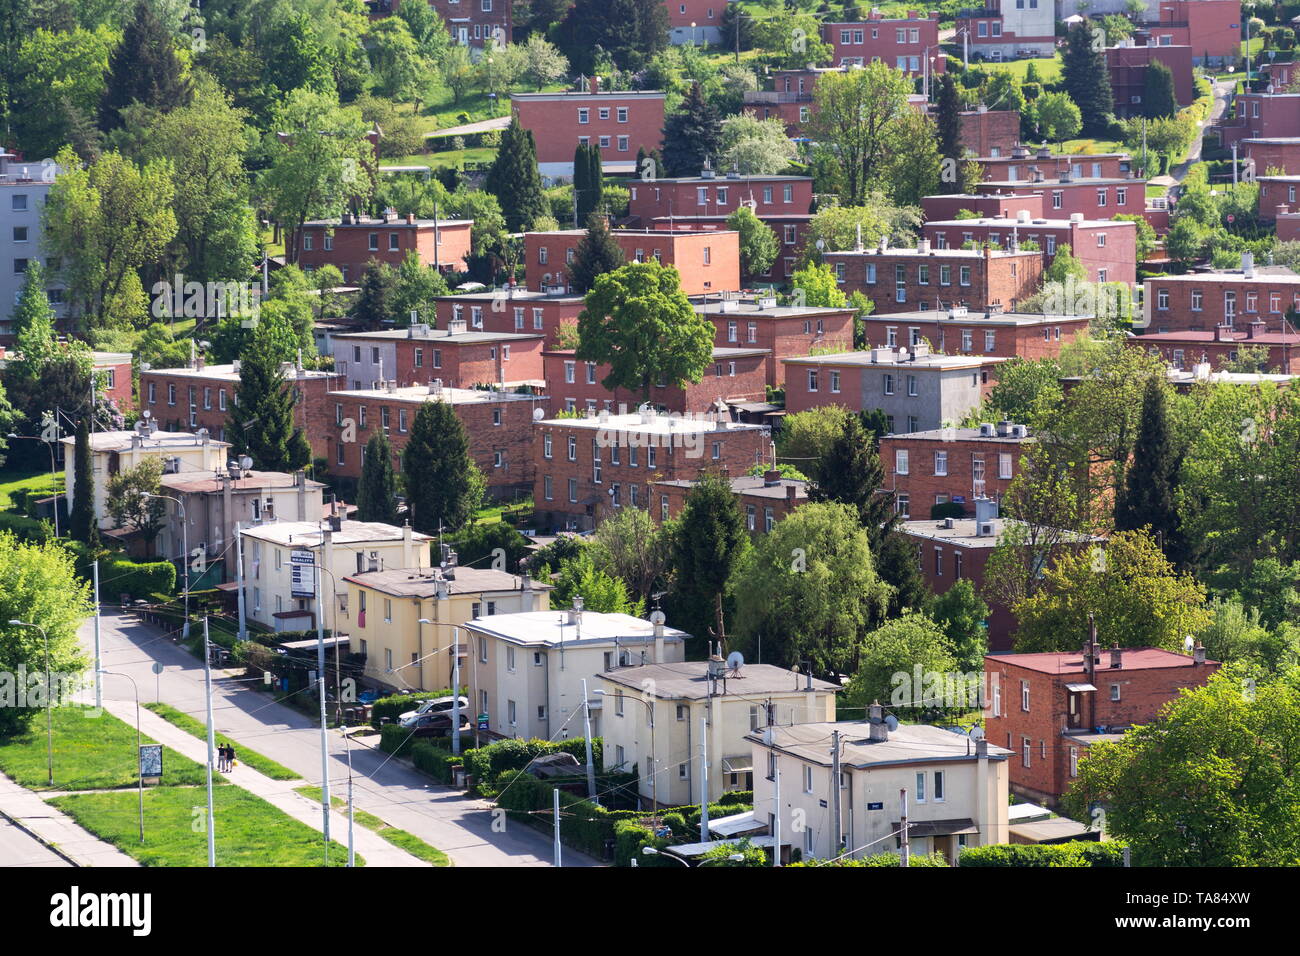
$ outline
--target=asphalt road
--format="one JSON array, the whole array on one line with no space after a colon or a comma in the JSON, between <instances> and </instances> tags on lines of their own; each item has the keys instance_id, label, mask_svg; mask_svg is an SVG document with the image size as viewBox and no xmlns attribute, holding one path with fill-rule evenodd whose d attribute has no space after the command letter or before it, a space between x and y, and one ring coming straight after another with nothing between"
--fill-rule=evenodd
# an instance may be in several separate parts
<instances>
[{"instance_id":1,"label":"asphalt road","mask_svg":"<svg viewBox=\"0 0 1300 956\"><path fill-rule=\"evenodd\" d=\"M3 817L0 817L0 868L31 867L70 867L67 862L35 839Z\"/></svg>"},{"instance_id":2,"label":"asphalt road","mask_svg":"<svg viewBox=\"0 0 1300 956\"><path fill-rule=\"evenodd\" d=\"M552 843L547 835L494 816L490 804L434 783L375 749L354 743L351 748L355 805L447 852L457 866L551 866ZM101 618L102 668L134 677L143 703L159 699L203 721L205 717L204 678L202 663L153 628L128 615L106 611ZM213 708L216 730L301 774L309 784L320 785L321 769L319 726L309 717L240 682L231 671L229 677L214 678ZM333 794L345 798L348 770L343 736L331 731L329 773ZM131 682L108 674L104 677L105 699L134 701ZM564 866L592 866L600 863L566 848L563 860ZM93 621L87 620L81 630L82 643L89 653L93 647ZM156 659L164 665L164 672L156 677L150 668ZM346 833L331 833L334 840L346 840Z\"/></svg>"}]
</instances>

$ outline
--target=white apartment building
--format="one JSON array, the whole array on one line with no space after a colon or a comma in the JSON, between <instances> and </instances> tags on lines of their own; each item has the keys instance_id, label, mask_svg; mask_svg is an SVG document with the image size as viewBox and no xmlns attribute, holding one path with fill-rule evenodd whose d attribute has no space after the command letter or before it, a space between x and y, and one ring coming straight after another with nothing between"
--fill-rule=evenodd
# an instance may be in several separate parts
<instances>
[{"instance_id":1,"label":"white apartment building","mask_svg":"<svg viewBox=\"0 0 1300 956\"><path fill-rule=\"evenodd\" d=\"M41 248L42 230L42 214L50 186L56 177L59 168L51 161L21 162L0 147L0 340L7 340L12 334L9 318L25 284L25 274L29 260L38 260L46 266L46 289L56 316L61 317L66 314L64 286L52 272L48 259Z\"/></svg>"}]
</instances>

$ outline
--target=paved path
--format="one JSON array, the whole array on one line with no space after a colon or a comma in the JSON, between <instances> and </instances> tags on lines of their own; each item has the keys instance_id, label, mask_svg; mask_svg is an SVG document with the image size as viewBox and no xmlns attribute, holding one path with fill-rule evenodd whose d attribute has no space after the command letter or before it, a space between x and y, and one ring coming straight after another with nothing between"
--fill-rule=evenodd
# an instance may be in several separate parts
<instances>
[{"instance_id":1,"label":"paved path","mask_svg":"<svg viewBox=\"0 0 1300 956\"><path fill-rule=\"evenodd\" d=\"M36 793L20 786L7 776L0 774L0 809L9 824L16 823L39 838L44 844L52 845L79 866L95 867L138 866L137 862L111 845L93 836L60 810L48 804ZM0 865L9 865L5 858L4 845L0 843ZM62 861L41 865L61 865ZM57 860L57 854L49 853Z\"/></svg>"},{"instance_id":2,"label":"paved path","mask_svg":"<svg viewBox=\"0 0 1300 956\"><path fill-rule=\"evenodd\" d=\"M4 817L0 815L0 868L37 867L71 867L70 863L55 853L35 838Z\"/></svg>"},{"instance_id":3,"label":"paved path","mask_svg":"<svg viewBox=\"0 0 1300 956\"><path fill-rule=\"evenodd\" d=\"M294 792L294 788L304 786L304 781L276 781L239 761L236 753L236 767L221 773L229 782L262 798L287 814L319 831L324 830L321 806ZM197 738L142 707L140 711L140 727L146 736L201 764L207 764L207 741ZM354 826L356 852L364 858L367 866L431 866L363 827ZM135 704L131 702L109 699L106 686L104 707L110 713L129 724L135 722ZM347 842L347 817L334 811L331 815L331 837L344 846ZM215 826L220 833L221 819L218 815ZM274 834L267 834L267 840L274 840Z\"/></svg>"},{"instance_id":4,"label":"paved path","mask_svg":"<svg viewBox=\"0 0 1300 956\"><path fill-rule=\"evenodd\" d=\"M426 133L425 140L455 136L465 136L497 130L503 130L509 127L512 118L507 115Z\"/></svg>"},{"instance_id":5,"label":"paved path","mask_svg":"<svg viewBox=\"0 0 1300 956\"><path fill-rule=\"evenodd\" d=\"M449 855L457 866L551 866L552 846L548 837L529 827L512 823L501 833L493 828L497 820L489 803L436 783L385 754L356 742L351 746L355 805L393 826L408 831ZM217 731L301 774L305 779L288 786L319 785L321 774L320 729L311 717L242 682L238 672L214 672L214 718ZM138 682L143 701L160 699L202 721L206 719L202 663L162 635L161 631L117 611L102 615L103 668L128 674ZM344 740L332 731L329 742L329 772L332 795L345 796L348 770ZM105 676L104 700L132 701L130 681ZM564 866L600 866L600 862L566 847ZM80 632L84 648L92 648L92 627L88 620ZM155 659L165 666L157 679L150 669ZM331 823L333 839L340 839L337 824ZM203 742L185 735L205 749Z\"/></svg>"},{"instance_id":6,"label":"paved path","mask_svg":"<svg viewBox=\"0 0 1300 956\"><path fill-rule=\"evenodd\" d=\"M1195 164L1201 161L1203 141L1205 132L1216 124L1225 112L1230 98L1235 87L1235 80L1227 80L1217 83L1211 80L1213 100L1212 109L1206 121L1199 124L1196 135L1185 161L1170 170L1170 175L1177 181L1178 186L1170 188L1170 192L1176 194L1181 188L1181 184Z\"/></svg>"}]
</instances>

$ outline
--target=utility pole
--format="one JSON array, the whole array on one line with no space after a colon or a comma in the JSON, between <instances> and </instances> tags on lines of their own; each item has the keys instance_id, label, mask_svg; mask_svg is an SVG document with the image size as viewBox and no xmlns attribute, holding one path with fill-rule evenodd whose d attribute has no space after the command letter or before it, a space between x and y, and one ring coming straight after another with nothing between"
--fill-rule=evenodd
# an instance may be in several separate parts
<instances>
[{"instance_id":1,"label":"utility pole","mask_svg":"<svg viewBox=\"0 0 1300 956\"><path fill-rule=\"evenodd\" d=\"M900 826L901 830L900 835L901 844L900 855L900 867L909 867L910 851L908 812L908 797L906 789L900 789L901 815Z\"/></svg>"},{"instance_id":2,"label":"utility pole","mask_svg":"<svg viewBox=\"0 0 1300 956\"><path fill-rule=\"evenodd\" d=\"M100 614L99 571L99 563L97 558L93 563L93 593L95 609L94 624L94 665L96 674L95 679L95 705L97 709L102 709L102 677L100 671L102 664L101 657Z\"/></svg>"},{"instance_id":3,"label":"utility pole","mask_svg":"<svg viewBox=\"0 0 1300 956\"><path fill-rule=\"evenodd\" d=\"M318 684L322 778L322 807L325 862L328 866L330 838L330 801L328 755L328 744L324 674L325 658L323 631L323 602L319 560L315 565L316 603L316 617L318 644L317 653L318 672L316 676ZM319 559L324 560L324 548L322 547Z\"/></svg>"},{"instance_id":4,"label":"utility pole","mask_svg":"<svg viewBox=\"0 0 1300 956\"><path fill-rule=\"evenodd\" d=\"M584 716L585 753L586 761L586 772L589 798L593 803L597 802L592 743L591 739L592 735L590 705L587 687L587 681L584 677L582 681Z\"/></svg>"},{"instance_id":5,"label":"utility pole","mask_svg":"<svg viewBox=\"0 0 1300 956\"><path fill-rule=\"evenodd\" d=\"M772 863L772 867L780 867L781 847L780 785L779 764L774 767L773 784L773 834L774 838ZM769 741L771 736L769 731Z\"/></svg>"},{"instance_id":6,"label":"utility pole","mask_svg":"<svg viewBox=\"0 0 1300 956\"><path fill-rule=\"evenodd\" d=\"M701 813L700 822L701 842L709 842L709 816L708 812L709 796L709 775L708 735L709 729L707 717L701 717L700 723L701 733L701 786L700 791Z\"/></svg>"},{"instance_id":7,"label":"utility pole","mask_svg":"<svg viewBox=\"0 0 1300 956\"><path fill-rule=\"evenodd\" d=\"M206 699L207 737L207 764L206 773L208 818L207 824L208 867L215 867L215 836L212 770L215 751L211 675L211 660L208 619L205 614L204 622L205 695Z\"/></svg>"},{"instance_id":8,"label":"utility pole","mask_svg":"<svg viewBox=\"0 0 1300 956\"><path fill-rule=\"evenodd\" d=\"M241 641L247 641L246 611L243 569L242 534L241 522L236 522L234 529L234 533L236 541L236 561L238 620L238 634Z\"/></svg>"},{"instance_id":9,"label":"utility pole","mask_svg":"<svg viewBox=\"0 0 1300 956\"><path fill-rule=\"evenodd\" d=\"M835 852L837 856L844 851L845 842L842 837L841 775L840 731L832 731L832 787L834 836L835 842Z\"/></svg>"},{"instance_id":10,"label":"utility pole","mask_svg":"<svg viewBox=\"0 0 1300 956\"><path fill-rule=\"evenodd\" d=\"M560 824L560 792L558 788L553 790L553 846L554 866L562 867L561 833Z\"/></svg>"},{"instance_id":11,"label":"utility pole","mask_svg":"<svg viewBox=\"0 0 1300 956\"><path fill-rule=\"evenodd\" d=\"M460 724L461 720L459 703L460 695L460 665L459 628L455 627L453 631L453 686L452 690L453 702L453 728L452 732L453 754L460 755ZM475 728L479 724L475 720ZM477 728L476 730L476 744L477 742Z\"/></svg>"}]
</instances>

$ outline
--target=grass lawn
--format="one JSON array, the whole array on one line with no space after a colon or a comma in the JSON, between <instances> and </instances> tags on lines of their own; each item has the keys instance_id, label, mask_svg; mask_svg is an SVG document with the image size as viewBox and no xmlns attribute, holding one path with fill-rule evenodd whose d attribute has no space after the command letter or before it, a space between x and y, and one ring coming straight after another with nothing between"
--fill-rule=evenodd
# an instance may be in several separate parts
<instances>
[{"instance_id":1,"label":"grass lawn","mask_svg":"<svg viewBox=\"0 0 1300 956\"><path fill-rule=\"evenodd\" d=\"M1042 82L1052 82L1060 78L1062 67L1062 59L1058 56L1050 58L1034 58L996 63L987 61L971 64L979 69L989 73L1001 71L1011 73L1023 82L1030 64L1034 65ZM960 42L957 43L958 49L960 49Z\"/></svg>"},{"instance_id":2,"label":"grass lawn","mask_svg":"<svg viewBox=\"0 0 1300 956\"><path fill-rule=\"evenodd\" d=\"M435 866L446 867L453 865L448 856L407 831L393 828L374 815L354 809L353 815L356 823L375 833L388 842ZM294 788L296 792L319 804L322 795L321 788L312 786ZM346 800L331 794L331 806L346 812Z\"/></svg>"},{"instance_id":3,"label":"grass lawn","mask_svg":"<svg viewBox=\"0 0 1300 956\"><path fill-rule=\"evenodd\" d=\"M1064 154L1094 154L1124 152L1125 148L1120 142L1095 139L1076 139L1064 141L1060 152Z\"/></svg>"},{"instance_id":4,"label":"grass lawn","mask_svg":"<svg viewBox=\"0 0 1300 956\"><path fill-rule=\"evenodd\" d=\"M223 734L218 733L213 735L217 746L228 745L235 747L237 760L273 779L285 781L302 779L301 775L278 763L236 742ZM179 728L206 742L207 732L205 723L166 704L160 703L149 703L144 705L149 710Z\"/></svg>"},{"instance_id":5,"label":"grass lawn","mask_svg":"<svg viewBox=\"0 0 1300 956\"><path fill-rule=\"evenodd\" d=\"M28 516L19 506L20 492L26 492L40 497L64 491L64 476L62 470L52 474L48 471L20 472L0 474L0 530L12 530L18 533L34 533L39 529L41 522ZM31 444L21 440L11 440L10 446ZM39 451L48 457L46 450L43 446Z\"/></svg>"},{"instance_id":6,"label":"grass lawn","mask_svg":"<svg viewBox=\"0 0 1300 956\"><path fill-rule=\"evenodd\" d=\"M509 514L525 514L534 510L534 503L530 500L524 500L519 502L498 504L482 508L475 513L473 520L473 524L492 524L499 523Z\"/></svg>"},{"instance_id":7,"label":"grass lawn","mask_svg":"<svg viewBox=\"0 0 1300 956\"><path fill-rule=\"evenodd\" d=\"M424 165L433 169L445 167L460 167L466 163L489 163L494 160L497 150L490 147L476 147L459 150L449 150L437 152L418 153L382 160L380 165Z\"/></svg>"},{"instance_id":8,"label":"grass lawn","mask_svg":"<svg viewBox=\"0 0 1300 956\"><path fill-rule=\"evenodd\" d=\"M70 706L53 709L53 753L54 787L61 790L87 790L131 787L137 783L136 729L105 711L96 716L94 709ZM21 734L0 742L0 769L22 786L35 790L48 789L46 722L44 714L38 714ZM204 785L206 778L204 766L168 748L164 748L162 785ZM141 740L147 744L156 742L145 736Z\"/></svg>"},{"instance_id":9,"label":"grass lawn","mask_svg":"<svg viewBox=\"0 0 1300 956\"><path fill-rule=\"evenodd\" d=\"M206 796L203 790L162 788L146 790L144 797L145 843L139 841L138 796L132 792L70 795L53 799L51 803L73 817L81 826L147 866L207 866ZM218 866L318 866L323 864L322 834L239 787L227 785L214 788L215 854ZM330 866L346 866L347 848L331 840ZM365 865L358 854L357 866Z\"/></svg>"}]
</instances>

